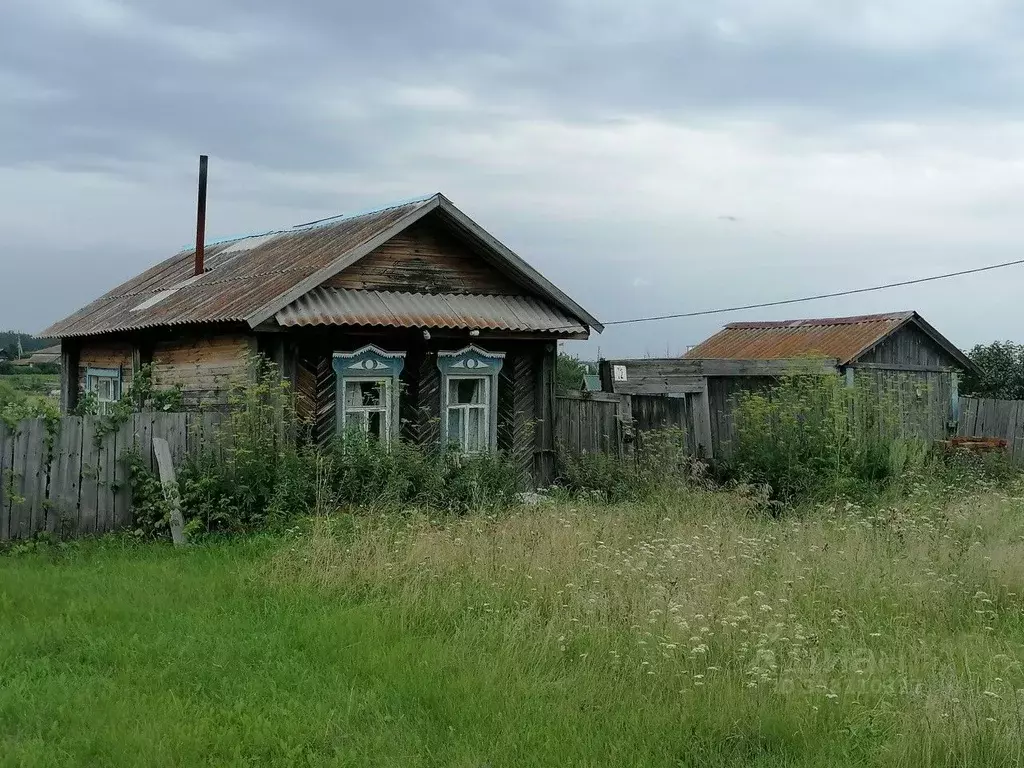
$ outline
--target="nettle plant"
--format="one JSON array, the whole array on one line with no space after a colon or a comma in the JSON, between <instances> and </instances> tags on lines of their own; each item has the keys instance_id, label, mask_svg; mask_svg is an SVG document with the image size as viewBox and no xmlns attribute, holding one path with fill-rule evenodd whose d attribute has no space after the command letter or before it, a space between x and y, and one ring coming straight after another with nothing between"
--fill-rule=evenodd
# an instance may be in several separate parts
<instances>
[{"instance_id":1,"label":"nettle plant","mask_svg":"<svg viewBox=\"0 0 1024 768\"><path fill-rule=\"evenodd\" d=\"M930 444L909 434L907 415L901 411L896 391L876 392L863 385L848 387L839 376L793 375L785 377L769 391L742 393L736 400L734 414L736 433L732 446L731 469L744 480L768 486L773 496L782 500L819 499L841 496L858 497L874 494L906 479L921 476L930 461Z\"/></svg>"}]
</instances>

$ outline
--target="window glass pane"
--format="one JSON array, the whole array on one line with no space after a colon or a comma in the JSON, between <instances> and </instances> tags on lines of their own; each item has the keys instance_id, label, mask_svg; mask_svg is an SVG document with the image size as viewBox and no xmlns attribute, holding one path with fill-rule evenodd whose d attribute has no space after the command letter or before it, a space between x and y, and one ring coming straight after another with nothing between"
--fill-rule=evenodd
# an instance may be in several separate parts
<instances>
[{"instance_id":1,"label":"window glass pane","mask_svg":"<svg viewBox=\"0 0 1024 768\"><path fill-rule=\"evenodd\" d=\"M362 431L365 429L365 414L358 412L347 412L345 418L345 429L348 430L355 430L354 429Z\"/></svg>"},{"instance_id":2,"label":"window glass pane","mask_svg":"<svg viewBox=\"0 0 1024 768\"><path fill-rule=\"evenodd\" d=\"M468 439L464 448L467 453L474 453L483 451L486 447L484 437L484 428L486 416L486 412L484 408L471 408L466 410L466 415L468 422Z\"/></svg>"},{"instance_id":3,"label":"window glass pane","mask_svg":"<svg viewBox=\"0 0 1024 768\"><path fill-rule=\"evenodd\" d=\"M87 389L95 394L98 400L102 402L108 402L118 400L118 394L117 379L111 377L101 376L89 376Z\"/></svg>"},{"instance_id":4,"label":"window glass pane","mask_svg":"<svg viewBox=\"0 0 1024 768\"><path fill-rule=\"evenodd\" d=\"M455 443L462 446L462 410L452 408L448 412L448 420L447 437L448 443Z\"/></svg>"},{"instance_id":5,"label":"window glass pane","mask_svg":"<svg viewBox=\"0 0 1024 768\"><path fill-rule=\"evenodd\" d=\"M477 404L482 403L484 384L482 379L474 378L476 379L459 379L455 381L457 388L457 399L454 401L460 404Z\"/></svg>"},{"instance_id":6,"label":"window glass pane","mask_svg":"<svg viewBox=\"0 0 1024 768\"><path fill-rule=\"evenodd\" d=\"M383 413L380 411L372 411L367 414L368 420L367 433L371 436L378 439L383 438Z\"/></svg>"},{"instance_id":7,"label":"window glass pane","mask_svg":"<svg viewBox=\"0 0 1024 768\"><path fill-rule=\"evenodd\" d=\"M384 384L380 381L369 381L367 382L359 382L362 405L367 406L380 406L383 402L383 394Z\"/></svg>"},{"instance_id":8,"label":"window glass pane","mask_svg":"<svg viewBox=\"0 0 1024 768\"><path fill-rule=\"evenodd\" d=\"M384 404L385 383L381 381L345 381L345 403L347 407L378 406Z\"/></svg>"}]
</instances>

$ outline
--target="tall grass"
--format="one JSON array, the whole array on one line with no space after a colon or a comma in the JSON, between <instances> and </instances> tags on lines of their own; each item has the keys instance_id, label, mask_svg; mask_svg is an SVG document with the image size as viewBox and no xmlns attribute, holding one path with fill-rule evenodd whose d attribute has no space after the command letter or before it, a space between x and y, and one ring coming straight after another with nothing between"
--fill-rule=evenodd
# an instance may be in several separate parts
<instances>
[{"instance_id":1,"label":"tall grass","mask_svg":"<svg viewBox=\"0 0 1024 768\"><path fill-rule=\"evenodd\" d=\"M483 719L508 717L513 736L500 736L476 718L472 721L496 743L474 754L492 764L523 764L500 756L515 743L527 746L528 764L775 765L1020 765L1024 759L1024 673L1018 652L1024 639L1024 510L1020 500L995 494L938 507L927 493L895 507L867 510L847 504L812 519L775 521L759 516L750 502L732 495L692 491L663 506L648 504L614 508L571 505L501 517L469 518L441 525L429 519L353 518L318 525L311 536L276 557L269 578L283 589L312 586L329 598L359 601L401 619L404 632L477 649L488 658L477 701L489 709ZM456 737L479 745L476 734Z\"/></svg>"},{"instance_id":2,"label":"tall grass","mask_svg":"<svg viewBox=\"0 0 1024 768\"><path fill-rule=\"evenodd\" d=\"M141 765L590 766L1018 766L1024 761L1024 669L1024 507L1020 495L988 492L946 504L920 487L897 505L868 508L842 503L821 514L774 519L760 514L754 501L734 494L688 490L640 504L598 505L565 502L485 516L335 514L278 538L242 539L182 550L112 539L0 559L0 765Z\"/></svg>"}]
</instances>

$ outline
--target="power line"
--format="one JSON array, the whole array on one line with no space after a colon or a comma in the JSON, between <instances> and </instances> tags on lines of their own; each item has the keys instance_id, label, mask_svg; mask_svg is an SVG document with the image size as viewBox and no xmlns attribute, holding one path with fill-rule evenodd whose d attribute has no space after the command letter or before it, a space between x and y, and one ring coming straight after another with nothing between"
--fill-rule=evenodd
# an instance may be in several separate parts
<instances>
[{"instance_id":1,"label":"power line","mask_svg":"<svg viewBox=\"0 0 1024 768\"><path fill-rule=\"evenodd\" d=\"M1024 258L1007 262L921 278L901 281L875 286L826 293L803 297L713 309L610 321L603 323L604 326L623 325L672 319L678 319L712 315L747 310L780 306L871 292L953 278L1024 264Z\"/></svg>"}]
</instances>

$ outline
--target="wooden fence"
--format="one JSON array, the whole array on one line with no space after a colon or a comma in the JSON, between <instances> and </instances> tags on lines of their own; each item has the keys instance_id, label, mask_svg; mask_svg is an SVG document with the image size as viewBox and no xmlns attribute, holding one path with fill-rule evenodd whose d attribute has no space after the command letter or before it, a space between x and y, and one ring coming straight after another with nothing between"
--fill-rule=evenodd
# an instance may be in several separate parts
<instances>
[{"instance_id":1,"label":"wooden fence","mask_svg":"<svg viewBox=\"0 0 1024 768\"><path fill-rule=\"evenodd\" d=\"M572 454L591 453L604 453L622 458L628 453L633 443L640 440L645 432L670 428L683 430L686 436L688 453L696 454L693 406L690 398L661 395L628 395L599 392L595 393L562 393L556 399L555 439L558 449Z\"/></svg>"},{"instance_id":2,"label":"wooden fence","mask_svg":"<svg viewBox=\"0 0 1024 768\"><path fill-rule=\"evenodd\" d=\"M629 397L599 392L582 394L564 393L556 397L555 420L555 441L559 449L574 454L601 452L622 458L628 439L628 419Z\"/></svg>"},{"instance_id":3,"label":"wooden fence","mask_svg":"<svg viewBox=\"0 0 1024 768\"><path fill-rule=\"evenodd\" d=\"M0 541L26 538L44 532L63 537L105 533L131 525L132 515L128 456L137 452L148 470L154 470L152 439L160 436L168 441L175 464L188 454L215 445L215 436L222 434L223 413L205 413L140 413L111 430L103 417L65 417L52 426L42 419L23 421L12 430L0 423ZM702 453L694 438L701 433L694 396L593 393L569 393L556 397L555 432L558 448L575 454L600 452L624 458L647 431L676 427L685 431L690 454ZM958 436L1004 438L1013 461L1024 464L1024 402L965 398L959 400Z\"/></svg>"},{"instance_id":4,"label":"wooden fence","mask_svg":"<svg viewBox=\"0 0 1024 768\"><path fill-rule=\"evenodd\" d=\"M976 437L999 438L1007 441L1007 453L1015 463L1024 464L1024 401L971 398L959 398L958 437Z\"/></svg>"},{"instance_id":5,"label":"wooden fence","mask_svg":"<svg viewBox=\"0 0 1024 768\"><path fill-rule=\"evenodd\" d=\"M128 459L130 454L138 452L147 469L153 470L152 438L161 436L168 441L173 458L177 463L189 452L211 443L223 418L221 413L139 413L113 429L103 417L64 417L50 427L45 419L25 420L12 429L0 422L0 540L21 539L45 532L61 537L106 533L130 525L132 520L131 495Z\"/></svg>"}]
</instances>

